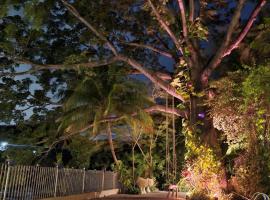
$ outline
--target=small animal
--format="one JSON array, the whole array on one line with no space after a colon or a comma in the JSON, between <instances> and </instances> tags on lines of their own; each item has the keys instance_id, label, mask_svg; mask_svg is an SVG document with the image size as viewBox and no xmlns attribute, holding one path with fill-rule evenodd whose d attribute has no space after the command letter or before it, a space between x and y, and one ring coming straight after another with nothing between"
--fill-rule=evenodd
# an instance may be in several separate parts
<instances>
[{"instance_id":1,"label":"small animal","mask_svg":"<svg viewBox=\"0 0 270 200\"><path fill-rule=\"evenodd\" d=\"M138 177L136 183L140 190L141 195L142 194L145 194L151 192L150 187L154 186L154 179L146 178L147 179L140 177Z\"/></svg>"},{"instance_id":2,"label":"small animal","mask_svg":"<svg viewBox=\"0 0 270 200\"><path fill-rule=\"evenodd\" d=\"M175 197L173 196L178 197L178 194L179 190L178 192L179 189L177 185L173 184L172 184L170 185L169 185L168 189L169 191L167 196L169 199L170 196Z\"/></svg>"}]
</instances>

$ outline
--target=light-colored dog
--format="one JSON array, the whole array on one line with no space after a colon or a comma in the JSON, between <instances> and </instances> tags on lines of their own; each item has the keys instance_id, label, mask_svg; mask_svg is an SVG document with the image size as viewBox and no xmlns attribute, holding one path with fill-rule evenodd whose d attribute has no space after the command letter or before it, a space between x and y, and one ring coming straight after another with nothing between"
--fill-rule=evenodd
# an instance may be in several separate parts
<instances>
[{"instance_id":1,"label":"light-colored dog","mask_svg":"<svg viewBox=\"0 0 270 200\"><path fill-rule=\"evenodd\" d=\"M147 179L140 177L138 177L136 183L140 190L141 195L142 194L145 194L151 192L150 187L154 186L154 179L146 178Z\"/></svg>"}]
</instances>

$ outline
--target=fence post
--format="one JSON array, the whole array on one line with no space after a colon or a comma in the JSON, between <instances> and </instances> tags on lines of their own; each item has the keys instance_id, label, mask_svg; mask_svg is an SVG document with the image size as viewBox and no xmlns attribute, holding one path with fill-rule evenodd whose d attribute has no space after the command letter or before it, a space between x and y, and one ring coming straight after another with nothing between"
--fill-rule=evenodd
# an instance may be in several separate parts
<instances>
[{"instance_id":1,"label":"fence post","mask_svg":"<svg viewBox=\"0 0 270 200\"><path fill-rule=\"evenodd\" d=\"M55 198L57 195L57 189L58 181L59 167L60 166L56 165L56 169L55 182L54 195Z\"/></svg>"},{"instance_id":2,"label":"fence post","mask_svg":"<svg viewBox=\"0 0 270 200\"><path fill-rule=\"evenodd\" d=\"M82 182L83 180L82 185L82 193L84 193L85 187L85 174L86 172L84 167L83 170L83 177Z\"/></svg>"},{"instance_id":3,"label":"fence post","mask_svg":"<svg viewBox=\"0 0 270 200\"><path fill-rule=\"evenodd\" d=\"M101 191L105 190L104 189L104 185L105 177L105 170L103 168L102 173L102 186Z\"/></svg>"},{"instance_id":4,"label":"fence post","mask_svg":"<svg viewBox=\"0 0 270 200\"><path fill-rule=\"evenodd\" d=\"M9 179L10 175L11 165L10 161L8 161L8 166L7 177L6 178L4 191L3 200L6 200L6 198L8 187Z\"/></svg>"}]
</instances>

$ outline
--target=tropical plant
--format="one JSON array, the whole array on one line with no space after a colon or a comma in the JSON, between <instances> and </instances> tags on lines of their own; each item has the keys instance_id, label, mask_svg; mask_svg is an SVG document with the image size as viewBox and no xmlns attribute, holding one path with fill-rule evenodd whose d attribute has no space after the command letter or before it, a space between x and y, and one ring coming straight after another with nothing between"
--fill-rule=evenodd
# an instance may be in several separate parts
<instances>
[{"instance_id":1,"label":"tropical plant","mask_svg":"<svg viewBox=\"0 0 270 200\"><path fill-rule=\"evenodd\" d=\"M270 184L269 173L270 156L269 151L270 134L269 127L270 101L269 97L270 75L270 71L269 64L264 65L254 66L251 68L229 74L229 76L218 81L213 86L216 91L217 97L211 100L210 104L212 108L210 114L214 116L214 123L215 127L224 133L224 139L228 146L224 150L231 163L228 167L229 168L234 170L227 170L231 177L231 183L235 190L243 195L251 197L255 192L269 192L269 187L266 186Z\"/></svg>"},{"instance_id":2,"label":"tropical plant","mask_svg":"<svg viewBox=\"0 0 270 200\"><path fill-rule=\"evenodd\" d=\"M83 80L78 85L72 94L65 103L64 108L65 113L61 120L61 124L58 130L63 130L67 134L71 134L75 132L82 132L88 136L95 136L103 131L107 132L108 136L108 141L115 164L118 164L118 160L116 156L113 144L112 132L114 131L113 127L122 125L124 120L131 120L134 122L136 117L140 116L140 121L144 121L149 116L142 110L148 105L152 103L147 96L147 92L143 86L138 82L129 78L125 78L125 76L121 76L121 71L114 70L111 67L109 70L92 76L84 76ZM124 126L122 126L126 130L128 129Z\"/></svg>"}]
</instances>

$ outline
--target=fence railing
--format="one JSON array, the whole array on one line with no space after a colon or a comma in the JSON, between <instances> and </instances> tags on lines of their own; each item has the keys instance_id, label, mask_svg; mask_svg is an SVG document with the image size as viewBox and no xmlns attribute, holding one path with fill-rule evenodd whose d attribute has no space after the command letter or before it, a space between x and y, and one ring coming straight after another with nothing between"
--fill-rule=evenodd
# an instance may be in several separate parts
<instances>
[{"instance_id":1,"label":"fence railing","mask_svg":"<svg viewBox=\"0 0 270 200\"><path fill-rule=\"evenodd\" d=\"M109 189L114 189L118 188L118 181L117 174L113 172L109 171L102 171L78 169L61 168L57 167L53 168L53 167L25 166L13 166L5 164L0 164L0 199L5 200L32 200L45 198L78 194L89 192L96 192Z\"/></svg>"}]
</instances>

